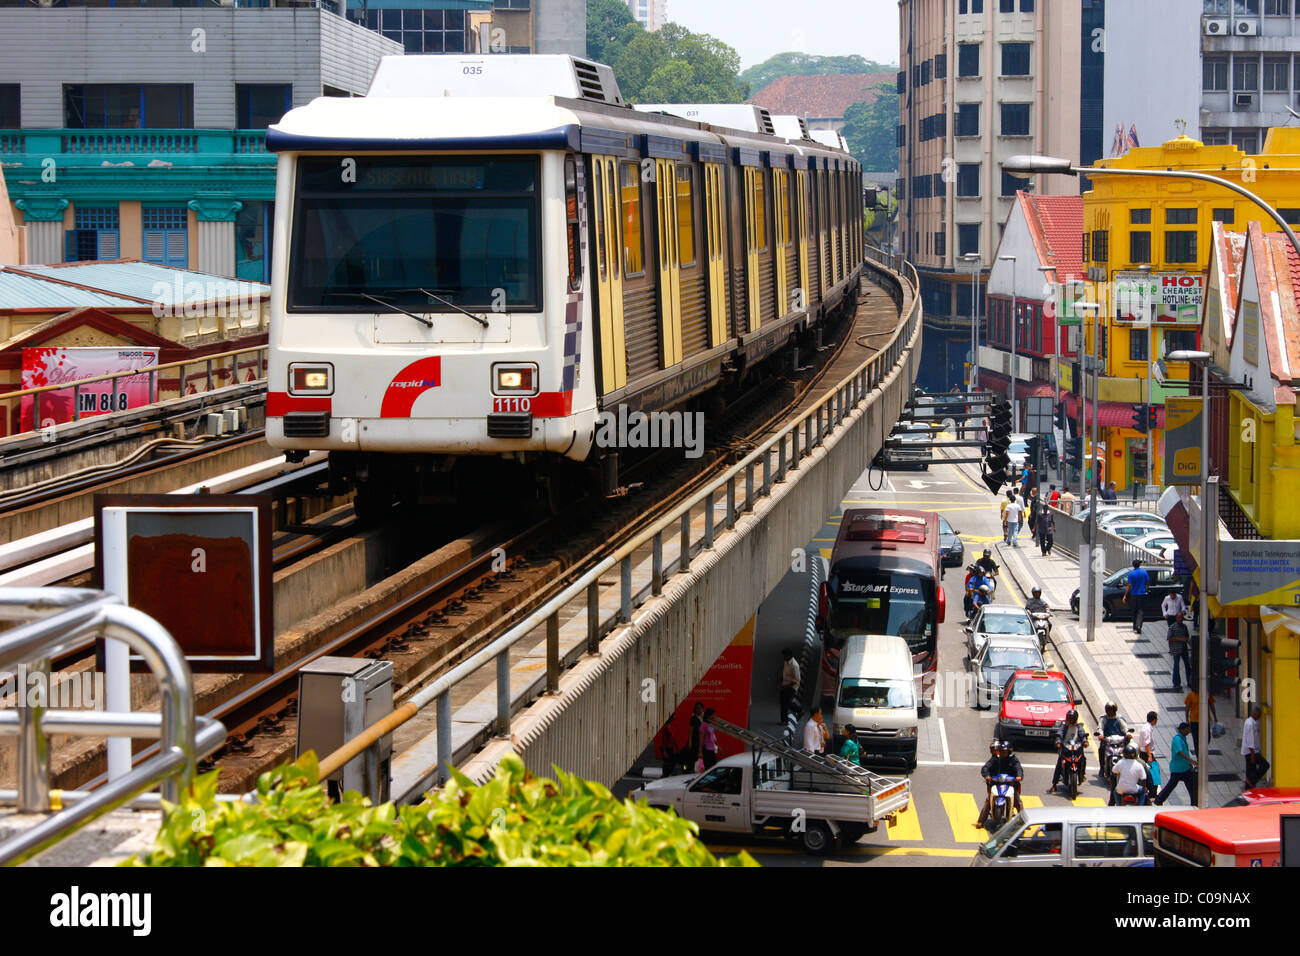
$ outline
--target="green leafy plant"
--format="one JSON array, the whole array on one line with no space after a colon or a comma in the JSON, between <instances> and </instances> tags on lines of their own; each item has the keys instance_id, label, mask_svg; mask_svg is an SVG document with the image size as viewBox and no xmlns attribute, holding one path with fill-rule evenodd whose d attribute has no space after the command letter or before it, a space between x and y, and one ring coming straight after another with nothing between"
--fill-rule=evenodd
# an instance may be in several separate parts
<instances>
[{"instance_id":1,"label":"green leafy plant","mask_svg":"<svg viewBox=\"0 0 1300 956\"><path fill-rule=\"evenodd\" d=\"M479 787L454 769L450 783L415 806L396 807L392 802L374 806L358 793L348 792L337 802L331 801L320 783L316 755L310 753L259 777L256 802L217 801L217 771L195 778L177 804L164 804L165 817L150 851L123 864L136 866L757 866L749 854L718 860L700 842L696 825L672 813L614 797L606 787L557 770L557 781L532 775L515 754L505 757L492 780Z\"/></svg>"}]
</instances>

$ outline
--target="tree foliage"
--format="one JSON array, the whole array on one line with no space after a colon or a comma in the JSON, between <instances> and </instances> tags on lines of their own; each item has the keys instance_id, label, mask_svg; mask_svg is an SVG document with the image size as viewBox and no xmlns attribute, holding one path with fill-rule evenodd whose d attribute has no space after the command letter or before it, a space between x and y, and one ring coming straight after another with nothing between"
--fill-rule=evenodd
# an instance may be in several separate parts
<instances>
[{"instance_id":1,"label":"tree foliage","mask_svg":"<svg viewBox=\"0 0 1300 956\"><path fill-rule=\"evenodd\" d=\"M898 167L897 128L899 120L899 97L893 84L881 83L875 88L880 93L874 102L853 104L846 109L843 133L855 158L869 171L892 171Z\"/></svg>"},{"instance_id":2,"label":"tree foliage","mask_svg":"<svg viewBox=\"0 0 1300 956\"><path fill-rule=\"evenodd\" d=\"M614 798L606 787L557 770L557 782L530 774L516 755L506 755L492 780L479 787L455 770L449 784L417 805L398 807L391 802L375 806L354 791L332 803L320 783L316 756L310 752L297 761L261 775L255 803L217 801L217 771L198 777L183 793L179 804L163 804L166 814L152 848L142 857L133 857L124 865L153 867L204 866L757 866L747 853L718 861L699 840L697 826L673 813Z\"/></svg>"},{"instance_id":3,"label":"tree foliage","mask_svg":"<svg viewBox=\"0 0 1300 956\"><path fill-rule=\"evenodd\" d=\"M822 56L799 52L788 52L775 55L762 63L751 67L740 75L740 80L756 92L778 79L788 76L883 73L897 71L897 66L877 63L857 55L841 56Z\"/></svg>"},{"instance_id":4,"label":"tree foliage","mask_svg":"<svg viewBox=\"0 0 1300 956\"><path fill-rule=\"evenodd\" d=\"M672 102L689 103L739 103L747 97L750 90L739 80L740 58L734 49L713 36L694 33L675 23L668 23L655 32L649 32L633 19L626 5L614 0L588 0L587 41L589 57L612 66L625 100L634 103Z\"/></svg>"}]
</instances>

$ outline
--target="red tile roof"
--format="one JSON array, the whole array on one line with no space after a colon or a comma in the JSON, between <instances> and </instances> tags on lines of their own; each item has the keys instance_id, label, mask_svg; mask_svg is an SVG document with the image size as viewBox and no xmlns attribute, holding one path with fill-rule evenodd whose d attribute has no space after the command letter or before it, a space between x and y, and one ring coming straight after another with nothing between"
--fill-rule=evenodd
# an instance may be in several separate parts
<instances>
[{"instance_id":1,"label":"red tile roof","mask_svg":"<svg viewBox=\"0 0 1300 956\"><path fill-rule=\"evenodd\" d=\"M1082 255L1082 234L1083 216L1082 197L1077 195L1048 196L1019 191L1017 195L1022 207L1040 257L1045 265L1055 266L1057 270L1055 281L1061 282L1084 278Z\"/></svg>"},{"instance_id":2,"label":"red tile roof","mask_svg":"<svg viewBox=\"0 0 1300 956\"><path fill-rule=\"evenodd\" d=\"M776 115L793 115L809 118L842 118L849 106L860 102L873 103L879 93L872 88L881 83L893 85L896 81L896 74L890 73L800 76L788 76L777 79L752 96L749 102L767 109Z\"/></svg>"}]
</instances>

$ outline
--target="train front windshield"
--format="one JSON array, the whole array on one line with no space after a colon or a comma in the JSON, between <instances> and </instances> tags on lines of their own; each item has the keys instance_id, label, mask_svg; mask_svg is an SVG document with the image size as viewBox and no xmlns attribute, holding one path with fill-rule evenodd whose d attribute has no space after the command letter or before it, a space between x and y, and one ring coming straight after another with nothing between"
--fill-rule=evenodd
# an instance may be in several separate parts
<instances>
[{"instance_id":1,"label":"train front windshield","mask_svg":"<svg viewBox=\"0 0 1300 956\"><path fill-rule=\"evenodd\" d=\"M833 632L846 635L864 633L903 636L914 654L930 651L935 632L936 605L933 581L911 574L880 571L851 571L833 570L828 585L830 600L829 626Z\"/></svg>"},{"instance_id":2,"label":"train front windshield","mask_svg":"<svg viewBox=\"0 0 1300 956\"><path fill-rule=\"evenodd\" d=\"M453 305L473 311L539 311L541 307L540 256L540 158L525 156L390 157L302 157L298 163L288 287L288 307L291 311L336 312L450 312Z\"/></svg>"}]
</instances>

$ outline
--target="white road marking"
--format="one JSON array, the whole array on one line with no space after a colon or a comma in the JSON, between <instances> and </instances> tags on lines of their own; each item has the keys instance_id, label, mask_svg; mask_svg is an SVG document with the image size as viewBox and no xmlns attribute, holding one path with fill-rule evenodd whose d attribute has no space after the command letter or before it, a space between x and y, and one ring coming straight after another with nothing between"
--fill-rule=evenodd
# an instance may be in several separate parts
<instances>
[{"instance_id":1,"label":"white road marking","mask_svg":"<svg viewBox=\"0 0 1300 956\"><path fill-rule=\"evenodd\" d=\"M950 763L950 754L945 727L944 720L941 716L938 721L943 754L943 761L945 765Z\"/></svg>"},{"instance_id":2,"label":"white road marking","mask_svg":"<svg viewBox=\"0 0 1300 956\"><path fill-rule=\"evenodd\" d=\"M923 490L935 486L956 484L956 482L912 479L907 483L909 488L919 490Z\"/></svg>"}]
</instances>

